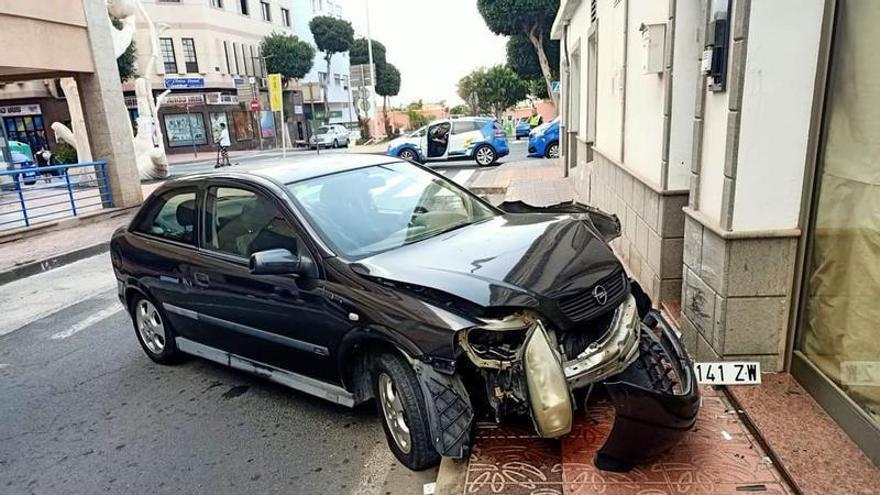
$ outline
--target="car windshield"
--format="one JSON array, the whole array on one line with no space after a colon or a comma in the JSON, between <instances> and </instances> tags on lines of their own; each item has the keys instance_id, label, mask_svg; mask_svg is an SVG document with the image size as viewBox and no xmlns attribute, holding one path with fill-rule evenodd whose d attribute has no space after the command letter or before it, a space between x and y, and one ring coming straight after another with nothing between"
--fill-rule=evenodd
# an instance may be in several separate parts
<instances>
[{"instance_id":1,"label":"car windshield","mask_svg":"<svg viewBox=\"0 0 880 495\"><path fill-rule=\"evenodd\" d=\"M436 236L449 231L492 218L497 213L478 199L447 180L409 163L392 163L347 171L295 182L287 185L295 200L323 239L337 252L349 258L358 259Z\"/></svg>"}]
</instances>

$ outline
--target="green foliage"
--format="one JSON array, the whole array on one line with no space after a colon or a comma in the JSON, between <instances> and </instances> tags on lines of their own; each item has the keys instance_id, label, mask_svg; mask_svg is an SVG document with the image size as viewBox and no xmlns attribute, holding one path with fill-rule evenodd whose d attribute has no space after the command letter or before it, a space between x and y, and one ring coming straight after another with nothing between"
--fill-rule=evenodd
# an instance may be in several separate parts
<instances>
[{"instance_id":1,"label":"green foliage","mask_svg":"<svg viewBox=\"0 0 880 495\"><path fill-rule=\"evenodd\" d=\"M468 106L463 104L460 104L455 106L450 109L450 114L453 115L465 116L470 114L470 110Z\"/></svg>"},{"instance_id":2,"label":"green foliage","mask_svg":"<svg viewBox=\"0 0 880 495\"><path fill-rule=\"evenodd\" d=\"M59 143L57 148L54 154L54 158L58 161L59 164L69 164L78 163L78 159L76 149L72 146L66 143Z\"/></svg>"},{"instance_id":3,"label":"green foliage","mask_svg":"<svg viewBox=\"0 0 880 495\"><path fill-rule=\"evenodd\" d=\"M375 89L377 94L385 97L397 95L400 89L401 81L400 71L392 64L387 63L377 68L377 77Z\"/></svg>"},{"instance_id":4,"label":"green foliage","mask_svg":"<svg viewBox=\"0 0 880 495\"><path fill-rule=\"evenodd\" d=\"M544 32L548 32L553 22L560 4L560 0L477 0L478 9L490 30L497 34L510 36L518 34L527 34L532 30L537 28Z\"/></svg>"},{"instance_id":5,"label":"green foliage","mask_svg":"<svg viewBox=\"0 0 880 495\"><path fill-rule=\"evenodd\" d=\"M514 71L505 65L497 65L488 69L480 68L467 75L459 81L458 90L459 96L466 101L473 114L484 113L491 113L499 117L503 111L526 98L528 89L527 83L520 79Z\"/></svg>"},{"instance_id":6,"label":"green foliage","mask_svg":"<svg viewBox=\"0 0 880 495\"><path fill-rule=\"evenodd\" d=\"M367 39L363 38L356 38L353 43L349 53L351 65L369 64L368 44ZM380 42L373 40L372 42L374 63L378 67L386 64L386 47Z\"/></svg>"},{"instance_id":7,"label":"green foliage","mask_svg":"<svg viewBox=\"0 0 880 495\"><path fill-rule=\"evenodd\" d=\"M117 58L117 66L120 76L120 81L123 82L138 76L136 63L137 61L137 51L134 39L132 42L121 56ZM120 29L122 26L122 22L115 18L111 18L111 23L116 29Z\"/></svg>"},{"instance_id":8,"label":"green foliage","mask_svg":"<svg viewBox=\"0 0 880 495\"><path fill-rule=\"evenodd\" d=\"M354 32L350 22L328 16L316 16L309 23L309 27L314 37L318 50L324 52L328 59L335 53L347 52L352 48Z\"/></svg>"},{"instance_id":9,"label":"green foliage","mask_svg":"<svg viewBox=\"0 0 880 495\"><path fill-rule=\"evenodd\" d=\"M543 75L536 51L526 35L522 34L511 35L506 43L507 64L524 80L541 79ZM557 79L560 61L560 41L545 39L543 46L549 62L553 79Z\"/></svg>"},{"instance_id":10,"label":"green foliage","mask_svg":"<svg viewBox=\"0 0 880 495\"><path fill-rule=\"evenodd\" d=\"M266 67L267 73L279 73L285 82L291 79L301 79L312 69L315 52L314 47L295 36L281 33L274 32L262 39L260 51L266 59Z\"/></svg>"},{"instance_id":11,"label":"green foliage","mask_svg":"<svg viewBox=\"0 0 880 495\"><path fill-rule=\"evenodd\" d=\"M429 123L429 119L417 108L407 108L407 115L409 119L410 125L410 129L413 130L417 129L426 125Z\"/></svg>"},{"instance_id":12,"label":"green foliage","mask_svg":"<svg viewBox=\"0 0 880 495\"><path fill-rule=\"evenodd\" d=\"M424 100L420 99L418 101L409 103L406 108L408 110L421 110L423 107L423 101Z\"/></svg>"}]
</instances>

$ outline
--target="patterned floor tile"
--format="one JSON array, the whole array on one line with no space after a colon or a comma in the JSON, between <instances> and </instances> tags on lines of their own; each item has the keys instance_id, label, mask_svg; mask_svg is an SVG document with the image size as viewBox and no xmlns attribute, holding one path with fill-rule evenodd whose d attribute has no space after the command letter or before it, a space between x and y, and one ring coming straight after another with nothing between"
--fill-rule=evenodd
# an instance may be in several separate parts
<instances>
[{"instance_id":1,"label":"patterned floor tile","mask_svg":"<svg viewBox=\"0 0 880 495\"><path fill-rule=\"evenodd\" d=\"M562 468L559 441L542 439L522 428L512 427L483 427L478 429L477 440L469 462L465 487L465 494L524 494L541 495L562 494Z\"/></svg>"}]
</instances>

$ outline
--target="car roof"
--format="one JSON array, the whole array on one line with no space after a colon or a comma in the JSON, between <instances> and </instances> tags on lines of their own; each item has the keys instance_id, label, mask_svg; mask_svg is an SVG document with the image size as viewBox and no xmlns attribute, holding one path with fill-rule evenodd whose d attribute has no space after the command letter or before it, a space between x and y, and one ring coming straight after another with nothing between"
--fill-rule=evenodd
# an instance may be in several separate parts
<instances>
[{"instance_id":1,"label":"car roof","mask_svg":"<svg viewBox=\"0 0 880 495\"><path fill-rule=\"evenodd\" d=\"M286 162L279 160L278 164L250 171L251 174L267 178L285 184L315 177L371 166L400 162L404 160L385 155L373 154L348 153L344 154L330 154L322 156L313 156L306 159ZM215 173L204 177L221 177L225 174Z\"/></svg>"}]
</instances>

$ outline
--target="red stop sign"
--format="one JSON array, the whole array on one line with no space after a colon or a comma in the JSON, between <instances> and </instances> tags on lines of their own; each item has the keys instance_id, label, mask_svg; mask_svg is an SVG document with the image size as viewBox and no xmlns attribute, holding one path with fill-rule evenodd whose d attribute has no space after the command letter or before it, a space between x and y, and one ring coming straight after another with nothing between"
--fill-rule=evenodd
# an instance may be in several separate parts
<instances>
[{"instance_id":1,"label":"red stop sign","mask_svg":"<svg viewBox=\"0 0 880 495\"><path fill-rule=\"evenodd\" d=\"M250 109L255 112L260 111L261 107L259 102L256 100L254 100L250 102Z\"/></svg>"}]
</instances>

